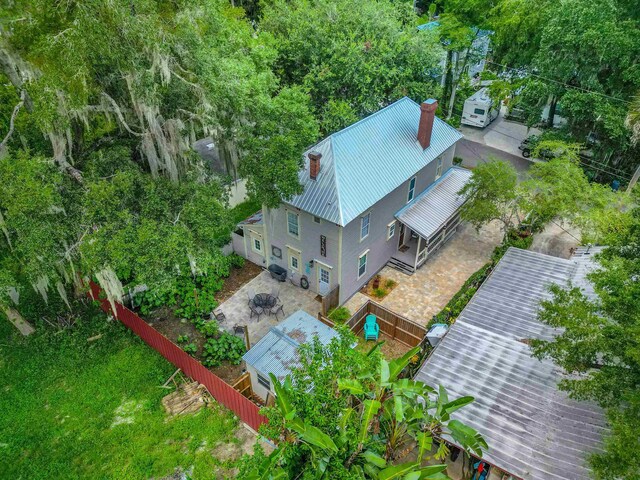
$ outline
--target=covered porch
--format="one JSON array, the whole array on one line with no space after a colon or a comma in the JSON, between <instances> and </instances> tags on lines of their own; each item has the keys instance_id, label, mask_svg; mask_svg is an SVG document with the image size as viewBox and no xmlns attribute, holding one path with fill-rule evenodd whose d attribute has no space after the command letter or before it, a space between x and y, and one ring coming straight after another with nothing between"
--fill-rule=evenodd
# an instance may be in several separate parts
<instances>
[{"instance_id":1,"label":"covered porch","mask_svg":"<svg viewBox=\"0 0 640 480\"><path fill-rule=\"evenodd\" d=\"M436 251L454 235L460 223L460 207L465 203L465 198L457 194L471 177L471 171L457 167L451 167L444 175L412 201L396 213L395 217L398 222L399 234L398 249L389 262L389 266L408 274L414 273Z\"/></svg>"}]
</instances>

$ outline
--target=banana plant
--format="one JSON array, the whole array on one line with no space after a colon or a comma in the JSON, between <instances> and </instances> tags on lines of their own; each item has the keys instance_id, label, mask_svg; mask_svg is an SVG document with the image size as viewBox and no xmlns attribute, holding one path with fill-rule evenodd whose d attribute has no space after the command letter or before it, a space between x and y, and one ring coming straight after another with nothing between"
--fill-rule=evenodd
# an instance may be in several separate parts
<instances>
[{"instance_id":1,"label":"banana plant","mask_svg":"<svg viewBox=\"0 0 640 480\"><path fill-rule=\"evenodd\" d=\"M324 432L298 416L292 401L293 386L289 376L281 384L275 376L270 375L276 395L276 405L284 419L284 429L279 446L249 478L253 480L272 480L298 476L302 471L318 479L331 478L333 469L340 469L357 478L380 480L435 480L449 478L443 473L447 465L422 465L427 461L442 459L447 453L444 441L434 456L432 452L435 439L447 434L465 449L479 455L488 447L479 432L450 417L452 413L473 401L473 397L462 397L451 400L442 386L437 391L420 381L398 378L418 349L412 349L406 355L390 362L381 359L378 370L358 377L338 380L338 388L351 394L352 406L345 409L337 420L335 433ZM288 465L287 453L303 444L306 448L298 452L303 464L294 466ZM401 461L411 451L416 451L416 460L407 462Z\"/></svg>"}]
</instances>

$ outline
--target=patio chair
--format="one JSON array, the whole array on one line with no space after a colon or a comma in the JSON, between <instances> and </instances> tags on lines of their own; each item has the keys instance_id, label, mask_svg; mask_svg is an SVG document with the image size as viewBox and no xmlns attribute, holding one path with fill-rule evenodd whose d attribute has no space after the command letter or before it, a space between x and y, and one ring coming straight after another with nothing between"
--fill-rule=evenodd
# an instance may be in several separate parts
<instances>
[{"instance_id":1,"label":"patio chair","mask_svg":"<svg viewBox=\"0 0 640 480\"><path fill-rule=\"evenodd\" d=\"M364 330L364 337L366 341L370 340L374 340L377 341L379 337L379 327L377 323L365 323Z\"/></svg>"},{"instance_id":2,"label":"patio chair","mask_svg":"<svg viewBox=\"0 0 640 480\"><path fill-rule=\"evenodd\" d=\"M271 289L271 295L277 299L279 299L279 295L280 289L278 286L273 286Z\"/></svg>"},{"instance_id":3,"label":"patio chair","mask_svg":"<svg viewBox=\"0 0 640 480\"><path fill-rule=\"evenodd\" d=\"M284 316L283 304L280 302L278 302L275 306L270 309L270 313L275 315L277 320L277 314L280 310Z\"/></svg>"},{"instance_id":4,"label":"patio chair","mask_svg":"<svg viewBox=\"0 0 640 480\"><path fill-rule=\"evenodd\" d=\"M252 316L257 314L258 318L258 323L260 319L260 315L264 313L264 309L262 307L256 306L252 300L249 304L250 310L250 318L254 317Z\"/></svg>"},{"instance_id":5,"label":"patio chair","mask_svg":"<svg viewBox=\"0 0 640 480\"><path fill-rule=\"evenodd\" d=\"M253 301L256 295L255 291L253 288L249 287L247 290L248 303L251 304Z\"/></svg>"},{"instance_id":6,"label":"patio chair","mask_svg":"<svg viewBox=\"0 0 640 480\"><path fill-rule=\"evenodd\" d=\"M365 325L372 324L377 324L377 317L373 314L368 314L365 319Z\"/></svg>"},{"instance_id":7,"label":"patio chair","mask_svg":"<svg viewBox=\"0 0 640 480\"><path fill-rule=\"evenodd\" d=\"M218 308L213 311L213 316L217 322L218 321L220 323L224 322L226 319L226 317L222 309Z\"/></svg>"}]
</instances>

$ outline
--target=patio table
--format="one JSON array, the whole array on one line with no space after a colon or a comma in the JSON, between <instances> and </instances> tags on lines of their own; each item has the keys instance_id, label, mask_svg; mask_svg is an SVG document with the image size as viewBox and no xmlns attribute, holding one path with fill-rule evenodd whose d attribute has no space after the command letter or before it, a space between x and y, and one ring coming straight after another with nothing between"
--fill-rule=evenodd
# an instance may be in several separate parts
<instances>
[{"instance_id":1,"label":"patio table","mask_svg":"<svg viewBox=\"0 0 640 480\"><path fill-rule=\"evenodd\" d=\"M269 309L275 306L277 301L276 297L270 294L265 293L261 293L254 296L253 302L255 306L261 307L265 309Z\"/></svg>"}]
</instances>

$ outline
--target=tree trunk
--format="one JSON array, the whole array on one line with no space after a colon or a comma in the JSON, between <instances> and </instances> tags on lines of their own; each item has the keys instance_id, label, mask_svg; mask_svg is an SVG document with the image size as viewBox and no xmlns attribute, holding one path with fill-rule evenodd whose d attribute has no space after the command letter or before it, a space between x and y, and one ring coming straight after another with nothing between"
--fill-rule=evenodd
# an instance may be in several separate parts
<instances>
[{"instance_id":1,"label":"tree trunk","mask_svg":"<svg viewBox=\"0 0 640 480\"><path fill-rule=\"evenodd\" d=\"M19 330L22 335L27 336L35 332L34 327L22 317L20 313L16 310L12 308L6 307L4 310L4 312L10 322Z\"/></svg>"},{"instance_id":2,"label":"tree trunk","mask_svg":"<svg viewBox=\"0 0 640 480\"><path fill-rule=\"evenodd\" d=\"M554 94L551 99L547 120L547 127L552 128L554 123L554 119L557 105L557 98Z\"/></svg>"}]
</instances>

